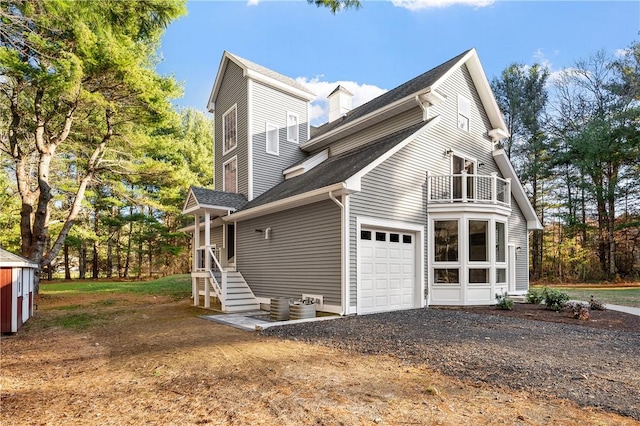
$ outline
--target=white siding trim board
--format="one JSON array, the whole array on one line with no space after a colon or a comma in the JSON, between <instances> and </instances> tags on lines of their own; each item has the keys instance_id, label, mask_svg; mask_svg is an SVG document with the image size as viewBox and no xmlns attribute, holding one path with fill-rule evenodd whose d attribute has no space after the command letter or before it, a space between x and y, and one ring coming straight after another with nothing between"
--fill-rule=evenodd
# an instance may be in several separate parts
<instances>
[{"instance_id":1,"label":"white siding trim board","mask_svg":"<svg viewBox=\"0 0 640 426\"><path fill-rule=\"evenodd\" d=\"M252 141L253 141L252 112L253 114L253 85L251 79L247 79L247 149L248 181L247 200L250 201L253 199L253 149L254 149Z\"/></svg>"}]
</instances>

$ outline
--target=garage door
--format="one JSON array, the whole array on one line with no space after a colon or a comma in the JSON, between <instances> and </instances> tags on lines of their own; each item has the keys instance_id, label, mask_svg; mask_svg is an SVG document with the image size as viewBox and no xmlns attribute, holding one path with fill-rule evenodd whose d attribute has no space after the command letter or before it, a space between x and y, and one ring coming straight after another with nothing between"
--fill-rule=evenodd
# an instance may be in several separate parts
<instances>
[{"instance_id":1,"label":"garage door","mask_svg":"<svg viewBox=\"0 0 640 426\"><path fill-rule=\"evenodd\" d=\"M415 308L415 235L411 233L370 229L362 229L359 242L360 258L360 313L366 313Z\"/></svg>"}]
</instances>

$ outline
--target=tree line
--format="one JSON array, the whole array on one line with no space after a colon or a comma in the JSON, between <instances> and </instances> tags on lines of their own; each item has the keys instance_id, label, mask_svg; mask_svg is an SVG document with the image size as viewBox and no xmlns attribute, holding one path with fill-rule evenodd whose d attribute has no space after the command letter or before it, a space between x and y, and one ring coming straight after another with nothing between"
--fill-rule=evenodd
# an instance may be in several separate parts
<instances>
[{"instance_id":1,"label":"tree line","mask_svg":"<svg viewBox=\"0 0 640 426\"><path fill-rule=\"evenodd\" d=\"M195 110L176 111L170 101L180 96L180 87L173 78L159 75L155 70L160 39L169 24L186 12L184 0L117 1L13 0L1 2L0 21L0 246L37 262L45 275L88 278L108 277L135 278L188 271L188 239L179 229L186 224L179 213L189 185L210 186L213 179L212 126L210 118ZM491 83L512 135L502 143L530 195L531 202L546 229L531 236L531 273L533 279L612 279L638 276L640 269L640 234L638 109L640 48L636 42L618 58L599 52L556 74L541 65L512 64ZM362 6L357 0L306 0L333 13Z\"/></svg>"},{"instance_id":2,"label":"tree line","mask_svg":"<svg viewBox=\"0 0 640 426\"><path fill-rule=\"evenodd\" d=\"M640 273L640 44L636 42L615 57L602 50L585 59L578 60L573 66L554 73L542 65L510 64L491 84L512 135L502 143L530 196L530 200L544 227L543 231L534 231L530 239L532 280L598 280L637 279Z\"/></svg>"}]
</instances>

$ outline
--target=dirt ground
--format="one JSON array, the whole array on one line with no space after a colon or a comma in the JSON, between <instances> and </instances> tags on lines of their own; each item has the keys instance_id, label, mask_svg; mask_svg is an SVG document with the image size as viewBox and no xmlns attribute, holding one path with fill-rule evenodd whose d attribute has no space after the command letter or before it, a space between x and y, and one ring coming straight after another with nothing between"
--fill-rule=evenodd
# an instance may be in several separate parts
<instances>
[{"instance_id":1,"label":"dirt ground","mask_svg":"<svg viewBox=\"0 0 640 426\"><path fill-rule=\"evenodd\" d=\"M425 364L407 363L392 356L359 354L344 350L246 332L198 318L209 311L192 307L189 300L178 301L149 297L141 299L126 295L108 295L108 303L99 298L41 300L39 317L34 319L18 334L0 339L0 425L125 425L129 424L214 425L366 425L381 424L486 425L490 424L523 425L563 424L638 425L633 419L590 407L582 408L569 401L499 386L467 381L438 373ZM51 326L57 316L69 314L58 307L76 305L73 312L84 313L95 320L85 330Z\"/></svg>"}]
</instances>

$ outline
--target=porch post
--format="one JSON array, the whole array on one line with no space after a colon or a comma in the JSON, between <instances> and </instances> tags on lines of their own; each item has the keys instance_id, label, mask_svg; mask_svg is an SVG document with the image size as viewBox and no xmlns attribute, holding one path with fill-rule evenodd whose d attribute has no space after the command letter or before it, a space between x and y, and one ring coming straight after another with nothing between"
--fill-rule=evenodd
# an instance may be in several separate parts
<instances>
[{"instance_id":1,"label":"porch post","mask_svg":"<svg viewBox=\"0 0 640 426\"><path fill-rule=\"evenodd\" d=\"M205 267L207 271L211 271L211 260L210 255L208 250L211 244L210 227L210 213L205 211L205 244L206 248L205 259L206 259L205 263Z\"/></svg>"},{"instance_id":2,"label":"porch post","mask_svg":"<svg viewBox=\"0 0 640 426\"><path fill-rule=\"evenodd\" d=\"M200 246L199 222L199 215L196 214L194 217L195 221L194 235L193 242L193 264L192 271L194 272L198 270L198 250Z\"/></svg>"},{"instance_id":3,"label":"porch post","mask_svg":"<svg viewBox=\"0 0 640 426\"><path fill-rule=\"evenodd\" d=\"M468 197L467 190L467 173L464 169L461 173L461 180L462 202L467 202L467 195Z\"/></svg>"},{"instance_id":4,"label":"porch post","mask_svg":"<svg viewBox=\"0 0 640 426\"><path fill-rule=\"evenodd\" d=\"M192 290L193 302L194 306L198 306L199 304L199 295L198 284L198 280L196 277L192 277Z\"/></svg>"},{"instance_id":5,"label":"porch post","mask_svg":"<svg viewBox=\"0 0 640 426\"><path fill-rule=\"evenodd\" d=\"M497 202L497 173L492 171L491 175L492 179L491 180L491 198L492 204L496 204Z\"/></svg>"},{"instance_id":6,"label":"porch post","mask_svg":"<svg viewBox=\"0 0 640 426\"><path fill-rule=\"evenodd\" d=\"M506 178L506 184L505 203L509 206L511 206L511 178Z\"/></svg>"}]
</instances>

